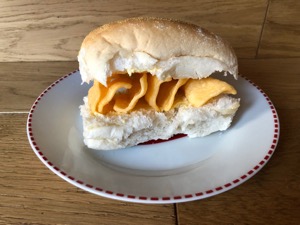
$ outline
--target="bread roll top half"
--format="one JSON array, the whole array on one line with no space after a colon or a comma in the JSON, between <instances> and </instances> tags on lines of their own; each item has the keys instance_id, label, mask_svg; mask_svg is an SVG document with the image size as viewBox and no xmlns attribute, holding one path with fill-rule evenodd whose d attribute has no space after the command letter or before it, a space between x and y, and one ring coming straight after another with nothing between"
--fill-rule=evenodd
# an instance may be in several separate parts
<instances>
[{"instance_id":1,"label":"bread roll top half","mask_svg":"<svg viewBox=\"0 0 300 225\"><path fill-rule=\"evenodd\" d=\"M160 18L131 18L104 25L94 30L87 35L82 44L78 56L79 66L83 82L89 82L95 79L106 87L108 77L118 73L128 74L146 72L156 76L161 80L165 80L171 77L174 79L182 79L186 78L197 79L205 78L218 71L232 74L236 79L238 74L238 69L237 58L234 51L228 43L219 36L212 33L198 26L180 21Z\"/></svg>"}]
</instances>

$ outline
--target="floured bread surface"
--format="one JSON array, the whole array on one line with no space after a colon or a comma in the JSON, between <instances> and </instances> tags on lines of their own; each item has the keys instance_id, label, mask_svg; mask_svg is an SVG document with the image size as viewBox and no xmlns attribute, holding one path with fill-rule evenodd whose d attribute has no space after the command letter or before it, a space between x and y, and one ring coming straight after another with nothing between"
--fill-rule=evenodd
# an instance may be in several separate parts
<instances>
[{"instance_id":1,"label":"floured bread surface","mask_svg":"<svg viewBox=\"0 0 300 225\"><path fill-rule=\"evenodd\" d=\"M83 120L83 126L84 130L83 134L85 144L90 148L100 150L107 150L123 148L133 146L151 140L164 139L168 139L174 135L179 133L186 134L192 138L205 136L217 131L221 131L225 130L229 127L236 112L239 106L239 100L223 94L209 103L199 108L191 107L182 107L173 109L167 112L158 112L153 109L147 110L141 109L125 114L121 114L112 112L105 115L99 113L94 115L90 112L88 100L85 96L84 100L85 104L81 106L81 113Z\"/></svg>"},{"instance_id":2,"label":"floured bread surface","mask_svg":"<svg viewBox=\"0 0 300 225\"><path fill-rule=\"evenodd\" d=\"M96 29L86 36L81 46L78 56L80 70L83 82L87 82L95 80L106 86L107 80L113 73L123 72L129 74L143 72L145 71L157 76L161 80L165 80L170 77L177 79L189 78L194 79L199 79L207 77L216 71L223 71L237 77L238 71L237 59L234 51L228 43L219 36L212 33L196 25L174 20L157 18L132 18L107 24Z\"/></svg>"}]
</instances>

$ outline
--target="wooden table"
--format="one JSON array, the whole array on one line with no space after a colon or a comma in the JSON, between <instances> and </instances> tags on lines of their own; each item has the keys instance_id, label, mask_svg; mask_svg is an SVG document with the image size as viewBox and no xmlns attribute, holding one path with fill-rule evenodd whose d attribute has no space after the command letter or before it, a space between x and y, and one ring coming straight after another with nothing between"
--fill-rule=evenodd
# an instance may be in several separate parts
<instances>
[{"instance_id":1,"label":"wooden table","mask_svg":"<svg viewBox=\"0 0 300 225\"><path fill-rule=\"evenodd\" d=\"M34 154L29 145L26 134L26 121L30 107L38 95L49 85L58 78L78 67L77 62L32 62L0 63L0 82L1 88L0 119L0 224L165 224L281 224L300 224L300 182L300 143L300 114L300 58L291 59L240 59L240 73L246 76L262 88L269 96L278 111L281 127L279 144L269 163L255 176L240 186L222 194L207 199L184 203L160 205L149 205L123 202L100 197L81 190L71 185L49 171Z\"/></svg>"},{"instance_id":2,"label":"wooden table","mask_svg":"<svg viewBox=\"0 0 300 225\"><path fill-rule=\"evenodd\" d=\"M232 0L220 1L208 0L162 1L118 0L114 1L94 0L87 1L74 0L68 1L0 0L0 7L0 174L0 224L52 225L57 224L153 224L157 225L214 224L300 224L300 112L300 22L299 16L300 0ZM104 198L88 193L69 184L54 174L43 165L30 148L26 133L26 122L29 110L37 96L54 81L60 77L78 68L76 57L80 44L87 33L98 26L114 20L141 15L180 19L198 24L226 38L233 46L239 58L240 72L264 90L273 102L278 112L281 126L279 144L271 159L258 174L241 185L229 191L210 198L186 203L158 205L149 205L123 202Z\"/></svg>"}]
</instances>

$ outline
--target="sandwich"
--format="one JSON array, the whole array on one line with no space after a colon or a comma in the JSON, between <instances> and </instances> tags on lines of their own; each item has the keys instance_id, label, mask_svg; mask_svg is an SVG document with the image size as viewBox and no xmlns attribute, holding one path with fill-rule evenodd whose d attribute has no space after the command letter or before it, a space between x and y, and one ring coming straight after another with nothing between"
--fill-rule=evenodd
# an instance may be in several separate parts
<instances>
[{"instance_id":1,"label":"sandwich","mask_svg":"<svg viewBox=\"0 0 300 225\"><path fill-rule=\"evenodd\" d=\"M225 131L231 124L234 116L240 105L240 99L233 97L237 92L233 86L210 75L218 72L225 76L229 74L238 79L238 67L237 58L231 46L219 36L196 25L180 21L169 19L140 17L127 19L106 24L90 32L83 41L78 56L80 73L83 82L93 82L84 100L84 104L80 107L83 124L83 132L84 142L87 147L98 150L111 150L134 146L152 140L162 139L167 140L178 134L183 134L191 138L202 137L218 131Z\"/></svg>"}]
</instances>

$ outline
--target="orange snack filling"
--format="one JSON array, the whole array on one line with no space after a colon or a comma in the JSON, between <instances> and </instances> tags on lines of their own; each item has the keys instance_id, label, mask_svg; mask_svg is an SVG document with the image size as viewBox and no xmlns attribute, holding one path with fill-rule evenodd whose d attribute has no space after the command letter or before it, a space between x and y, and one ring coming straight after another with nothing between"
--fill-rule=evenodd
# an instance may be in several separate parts
<instances>
[{"instance_id":1,"label":"orange snack filling","mask_svg":"<svg viewBox=\"0 0 300 225\"><path fill-rule=\"evenodd\" d=\"M148 73L135 73L130 76L122 74L116 74L110 77L107 82L107 88L96 80L88 93L88 101L90 109L93 114L97 112L103 114L113 111L120 113L127 113L135 109L140 101L146 101L148 105L157 111L168 111L177 106L188 103L195 107L199 107L205 104L211 99L223 94L236 94L236 90L230 85L223 81L214 78L194 79L175 79L169 78L163 81Z\"/></svg>"}]
</instances>

